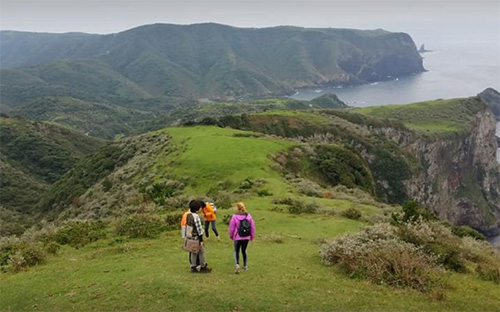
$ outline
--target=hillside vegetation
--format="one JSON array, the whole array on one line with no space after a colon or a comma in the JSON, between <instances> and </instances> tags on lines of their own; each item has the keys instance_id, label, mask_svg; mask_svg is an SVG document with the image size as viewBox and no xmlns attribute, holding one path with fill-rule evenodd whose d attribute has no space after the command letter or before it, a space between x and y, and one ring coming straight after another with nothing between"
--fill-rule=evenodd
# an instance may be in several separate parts
<instances>
[{"instance_id":1,"label":"hillside vegetation","mask_svg":"<svg viewBox=\"0 0 500 312\"><path fill-rule=\"evenodd\" d=\"M373 199L369 192L363 191L363 184L350 188L323 183L311 160L307 156L308 144L253 132L208 126L196 126L165 129L114 143L109 155L102 150L83 160L53 187L68 185L68 191L91 184L87 191L71 202L59 216L61 220L70 217L100 220L84 223L73 221L31 230L18 240L11 238L0 242L0 257L7 260L3 268L8 272L0 274L0 310L28 310L34 307L41 310L184 310L192 305L192 297L186 295L197 284L205 285L210 295L205 296L203 308L210 311L232 310L267 311L311 310L384 311L414 310L453 311L494 311L500 302L496 294L496 284L478 272L474 263L463 260L468 267L462 274L454 270L432 273L441 282L429 285L429 290L370 282L360 275L346 275L343 266L325 266L318 252L341 235L355 232L371 223L390 220L391 213L401 211L400 207L386 205ZM222 237L221 243L212 239L207 242L207 261L214 270L210 275L190 274L186 253L179 248L182 242L178 230L179 219L190 198L214 199L218 207L218 227ZM257 223L257 238L249 247L249 270L237 275L233 271L232 243L227 237L227 217L233 213L232 205L242 199ZM118 159L108 173L83 181L78 168L92 168L107 163L106 159ZM295 161L304 160L301 167L287 166L287 159L280 160L280 153L290 153ZM234 285L252 285L245 290L245 300L234 296ZM330 151L350 151L340 145L317 143ZM313 120L328 120L328 116L301 113ZM333 157L331 163L342 163L342 159ZM42 256L44 248L54 253ZM443 246L434 251L441 255ZM480 254L489 258L487 251Z\"/></svg>"},{"instance_id":2,"label":"hillside vegetation","mask_svg":"<svg viewBox=\"0 0 500 312\"><path fill-rule=\"evenodd\" d=\"M2 83L0 87L3 112L28 118L35 116L44 120L53 120L100 137L111 138L116 134L129 134L131 128L137 129L155 114L162 113L166 119L172 110L196 104L198 100L234 101L253 97L288 94L298 87L332 84L356 84L424 71L422 61L411 38L405 33L392 33L381 30L364 31L345 29L313 29L294 27L280 27L256 29L244 29L215 24L181 25L156 24L139 27L112 35L59 34L43 34L1 31L2 48L0 54ZM81 107L89 108L95 113L90 116ZM317 102L315 106L325 106L323 102Z\"/></svg>"},{"instance_id":3,"label":"hillside vegetation","mask_svg":"<svg viewBox=\"0 0 500 312\"><path fill-rule=\"evenodd\" d=\"M20 119L0 117L0 182L0 201L2 206L1 215L5 222L2 230L5 235L11 230L18 233L23 230L25 225L31 224L23 217L12 219L13 214L21 213L30 219L35 211L35 206L49 186L75 165L80 158L97 150L104 142L100 140L86 136L75 131L46 123L36 122Z\"/></svg>"}]
</instances>

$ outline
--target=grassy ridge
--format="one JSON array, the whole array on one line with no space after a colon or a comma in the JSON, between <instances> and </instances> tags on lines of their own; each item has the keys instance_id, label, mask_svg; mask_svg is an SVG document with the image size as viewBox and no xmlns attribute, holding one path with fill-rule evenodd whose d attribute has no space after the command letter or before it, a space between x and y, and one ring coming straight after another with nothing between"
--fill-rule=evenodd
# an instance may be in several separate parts
<instances>
[{"instance_id":1,"label":"grassy ridge","mask_svg":"<svg viewBox=\"0 0 500 312\"><path fill-rule=\"evenodd\" d=\"M474 114L480 111L484 106L480 99L476 97L475 98L461 99L439 100L416 103L408 105L391 105L375 107L369 107L356 109L353 111L383 119L393 119L401 122L408 127L415 130L440 134L459 133L470 130L473 124Z\"/></svg>"},{"instance_id":2,"label":"grassy ridge","mask_svg":"<svg viewBox=\"0 0 500 312\"><path fill-rule=\"evenodd\" d=\"M277 172L270 169L271 161L269 156L289 147L293 144L283 141L251 137L239 137L234 135L247 133L243 131L214 127L187 127L183 128L171 128L164 130L172 136L174 142L183 152L168 166L164 170L168 172L173 172L177 177L188 176L194 182L191 186L192 191L198 193L204 193L212 186L218 182L222 182L227 179L234 183L240 183L246 179L269 179L274 180L272 187L273 191L282 194L284 188L282 178ZM168 162L167 159L158 162L156 166L161 166Z\"/></svg>"}]
</instances>

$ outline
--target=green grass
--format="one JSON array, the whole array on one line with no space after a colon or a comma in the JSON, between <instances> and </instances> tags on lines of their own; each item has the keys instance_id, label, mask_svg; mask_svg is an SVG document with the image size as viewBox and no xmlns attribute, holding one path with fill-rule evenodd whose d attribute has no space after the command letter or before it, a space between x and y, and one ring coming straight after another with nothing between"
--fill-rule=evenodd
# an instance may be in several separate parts
<instances>
[{"instance_id":1,"label":"green grass","mask_svg":"<svg viewBox=\"0 0 500 312\"><path fill-rule=\"evenodd\" d=\"M77 250L66 247L62 249L61 255L49 258L48 263L17 274L0 274L0 311L70 311L195 311L201 309L208 311L299 311L321 310L358 311L496 311L500 302L495 284L474 279L469 275L452 274L448 278L453 288L444 291L444 299L438 300L427 294L405 289L394 289L380 285L374 285L364 280L348 278L337 269L324 266L320 262L316 240L323 238L331 239L339 234L359 229L363 223L335 216L309 215L295 215L268 211L269 204L266 199L259 198L246 201L247 207L256 221L257 236L248 249L250 270L237 275L233 274L232 242L227 238L227 226L219 221L218 228L223 239L220 243L211 240L207 244L207 261L214 270L208 275L189 273L187 254L180 247L182 241L177 231L166 232L156 239L146 240L140 239L128 241L131 251L126 253L121 252L120 245L110 246L108 241L101 241ZM283 243L277 243L271 239L272 235L281 237ZM220 218L232 211L222 210L218 213Z\"/></svg>"},{"instance_id":2,"label":"green grass","mask_svg":"<svg viewBox=\"0 0 500 312\"><path fill-rule=\"evenodd\" d=\"M315 113L299 111L287 110L270 110L272 111L268 111L260 113L258 114L265 115L278 115L283 116L292 117L305 121L314 125L328 125L330 122L327 117Z\"/></svg>"},{"instance_id":3,"label":"green grass","mask_svg":"<svg viewBox=\"0 0 500 312\"><path fill-rule=\"evenodd\" d=\"M204 193L212 186L227 179L233 182L240 183L247 178L254 179L266 179L269 183L268 187L277 193L283 193L285 186L282 178L279 173L270 168L271 162L269 156L289 147L293 144L283 140L249 137L235 137L234 134L248 132L224 128L212 127L184 127L180 128L169 128L164 131L171 135L178 151L173 162L169 156L159 160L156 165L163 168L159 173L170 172L177 177L189 177L191 184L187 191L197 193Z\"/></svg>"},{"instance_id":4,"label":"green grass","mask_svg":"<svg viewBox=\"0 0 500 312\"><path fill-rule=\"evenodd\" d=\"M406 105L392 105L355 109L352 111L383 119L385 118L398 120L402 122L411 129L441 134L463 132L471 127L474 119L474 115L481 107L478 103L476 98L460 99L439 100L417 103Z\"/></svg>"}]
</instances>

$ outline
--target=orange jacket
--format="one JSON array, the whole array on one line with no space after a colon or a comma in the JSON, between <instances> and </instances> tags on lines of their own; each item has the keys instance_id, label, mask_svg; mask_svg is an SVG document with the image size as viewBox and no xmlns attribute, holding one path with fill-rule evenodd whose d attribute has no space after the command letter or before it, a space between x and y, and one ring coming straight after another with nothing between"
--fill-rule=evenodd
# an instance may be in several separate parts
<instances>
[{"instance_id":1,"label":"orange jacket","mask_svg":"<svg viewBox=\"0 0 500 312\"><path fill-rule=\"evenodd\" d=\"M185 226L187 223L187 216L189 212L190 214L190 210L187 210L183 215L181 219L181 224L180 222L181 227Z\"/></svg>"},{"instance_id":2,"label":"orange jacket","mask_svg":"<svg viewBox=\"0 0 500 312\"><path fill-rule=\"evenodd\" d=\"M206 206L201 210L204 216L204 220L207 221L215 221L216 219L216 214L215 214L212 206L208 203L206 203Z\"/></svg>"}]
</instances>

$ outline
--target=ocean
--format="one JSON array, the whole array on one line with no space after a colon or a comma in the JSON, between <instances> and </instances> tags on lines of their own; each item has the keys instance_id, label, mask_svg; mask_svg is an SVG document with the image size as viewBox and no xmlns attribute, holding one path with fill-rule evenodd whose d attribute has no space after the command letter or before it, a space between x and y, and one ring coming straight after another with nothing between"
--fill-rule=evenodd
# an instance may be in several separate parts
<instances>
[{"instance_id":1,"label":"ocean","mask_svg":"<svg viewBox=\"0 0 500 312\"><path fill-rule=\"evenodd\" d=\"M425 72L405 77L398 77L388 81L377 82L356 86L345 87L339 86L297 89L295 94L289 97L300 100L309 100L327 93L334 93L348 105L358 107L394 104L404 104L430 100L456 98L474 96L490 86L500 92L500 41L496 39L482 39L478 38L466 40L431 40L426 43L426 48L431 51L422 54ZM497 136L500 136L500 123L497 123ZM500 149L498 149L496 158L500 164Z\"/></svg>"}]
</instances>

